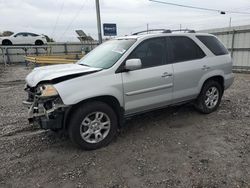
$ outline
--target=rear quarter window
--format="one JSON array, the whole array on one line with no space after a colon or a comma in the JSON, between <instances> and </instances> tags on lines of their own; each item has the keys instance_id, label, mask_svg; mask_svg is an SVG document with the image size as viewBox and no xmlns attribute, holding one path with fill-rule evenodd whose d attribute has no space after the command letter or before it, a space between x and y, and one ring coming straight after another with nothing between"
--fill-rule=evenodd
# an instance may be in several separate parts
<instances>
[{"instance_id":1,"label":"rear quarter window","mask_svg":"<svg viewBox=\"0 0 250 188\"><path fill-rule=\"evenodd\" d=\"M228 54L228 51L224 46L216 37L212 36L195 36L216 56Z\"/></svg>"},{"instance_id":2,"label":"rear quarter window","mask_svg":"<svg viewBox=\"0 0 250 188\"><path fill-rule=\"evenodd\" d=\"M205 54L201 49L193 40L188 37L184 36L170 36L170 44L172 51L173 57L171 61L172 62L178 62L194 60L200 59L206 56L205 55Z\"/></svg>"}]
</instances>

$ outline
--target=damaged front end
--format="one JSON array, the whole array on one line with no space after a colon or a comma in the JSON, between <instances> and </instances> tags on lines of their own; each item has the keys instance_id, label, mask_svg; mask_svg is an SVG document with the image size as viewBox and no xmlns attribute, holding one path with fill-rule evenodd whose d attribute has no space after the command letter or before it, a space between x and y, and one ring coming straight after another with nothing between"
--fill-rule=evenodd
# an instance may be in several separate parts
<instances>
[{"instance_id":1,"label":"damaged front end","mask_svg":"<svg viewBox=\"0 0 250 188\"><path fill-rule=\"evenodd\" d=\"M28 92L28 99L22 103L28 106L29 106L28 117L29 122L32 123L37 124L43 129L49 129L56 130L61 129L63 128L64 120L65 113L69 106L63 104L63 103L58 93L54 87L50 84L45 84L35 87L30 87L26 84L25 91Z\"/></svg>"}]
</instances>

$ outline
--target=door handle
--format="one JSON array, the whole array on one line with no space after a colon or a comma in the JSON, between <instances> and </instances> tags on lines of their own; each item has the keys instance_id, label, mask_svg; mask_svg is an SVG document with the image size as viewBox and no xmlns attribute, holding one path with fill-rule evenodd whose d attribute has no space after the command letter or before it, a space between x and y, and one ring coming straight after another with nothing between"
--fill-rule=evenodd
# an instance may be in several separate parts
<instances>
[{"instance_id":1,"label":"door handle","mask_svg":"<svg viewBox=\"0 0 250 188\"><path fill-rule=\"evenodd\" d=\"M163 78L172 76L172 73L164 72L161 77L163 77Z\"/></svg>"},{"instance_id":2,"label":"door handle","mask_svg":"<svg viewBox=\"0 0 250 188\"><path fill-rule=\"evenodd\" d=\"M210 69L211 68L206 65L203 65L203 67L201 69L205 71Z\"/></svg>"}]
</instances>

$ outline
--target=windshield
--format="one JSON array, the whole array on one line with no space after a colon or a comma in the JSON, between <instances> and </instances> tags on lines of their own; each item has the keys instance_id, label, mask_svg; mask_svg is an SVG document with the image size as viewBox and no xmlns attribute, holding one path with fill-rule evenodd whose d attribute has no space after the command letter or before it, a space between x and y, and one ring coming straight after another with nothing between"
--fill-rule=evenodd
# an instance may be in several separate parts
<instances>
[{"instance_id":1,"label":"windshield","mask_svg":"<svg viewBox=\"0 0 250 188\"><path fill-rule=\"evenodd\" d=\"M124 39L120 40L111 40L106 42L102 44L97 47L87 55L80 60L79 59L78 64L97 68L101 68L105 69L109 68L114 65L129 48L134 44L136 40L134 39Z\"/></svg>"}]
</instances>

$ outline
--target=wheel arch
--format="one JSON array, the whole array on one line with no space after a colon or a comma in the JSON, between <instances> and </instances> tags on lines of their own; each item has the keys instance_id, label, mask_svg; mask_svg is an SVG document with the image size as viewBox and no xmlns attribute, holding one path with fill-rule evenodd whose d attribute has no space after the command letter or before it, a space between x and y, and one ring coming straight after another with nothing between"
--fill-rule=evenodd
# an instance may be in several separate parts
<instances>
[{"instance_id":1,"label":"wheel arch","mask_svg":"<svg viewBox=\"0 0 250 188\"><path fill-rule=\"evenodd\" d=\"M215 75L206 79L203 84L200 91L198 96L194 102L195 106L196 109L200 112L206 114L210 113L214 111L218 108L219 105L224 92L224 77L221 75ZM216 105L211 108L207 107L204 100L205 100L204 95L206 95L207 89L209 89L211 86L211 82L212 84L219 83L215 85L220 85L221 87L221 95L219 95L219 98ZM209 84L210 82L210 85L206 85ZM203 92L204 91L206 92Z\"/></svg>"},{"instance_id":2,"label":"wheel arch","mask_svg":"<svg viewBox=\"0 0 250 188\"><path fill-rule=\"evenodd\" d=\"M119 129L122 125L124 120L124 109L120 104L117 98L113 96L109 95L101 95L103 96L98 96L86 99L83 100L73 105L67 110L65 114L63 128L66 129L68 128L68 126L71 114L81 106L85 104L86 103L94 101L99 101L105 103L111 107L113 109L117 116L118 120L118 125Z\"/></svg>"},{"instance_id":3,"label":"wheel arch","mask_svg":"<svg viewBox=\"0 0 250 188\"><path fill-rule=\"evenodd\" d=\"M206 78L202 83L199 88L199 92L198 96L199 96L202 90L202 89L207 82L211 80L217 81L221 86L222 88L222 96L224 92L224 87L225 89L224 84L225 81L223 76L221 75L213 75L213 76Z\"/></svg>"},{"instance_id":4,"label":"wheel arch","mask_svg":"<svg viewBox=\"0 0 250 188\"><path fill-rule=\"evenodd\" d=\"M3 46L5 42L10 42L10 44L13 44L11 40L9 39L4 39L2 40L2 44Z\"/></svg>"},{"instance_id":5,"label":"wheel arch","mask_svg":"<svg viewBox=\"0 0 250 188\"><path fill-rule=\"evenodd\" d=\"M36 41L35 39L35 45L42 45L45 43L40 39L37 39ZM40 43L41 44L39 44L39 43Z\"/></svg>"},{"instance_id":6,"label":"wheel arch","mask_svg":"<svg viewBox=\"0 0 250 188\"><path fill-rule=\"evenodd\" d=\"M224 77L220 75L216 75L218 76L213 76L205 80L205 82L203 84L204 87L205 83L211 80L213 80L217 82L221 85L221 86L224 91Z\"/></svg>"},{"instance_id":7,"label":"wheel arch","mask_svg":"<svg viewBox=\"0 0 250 188\"><path fill-rule=\"evenodd\" d=\"M213 80L218 82L222 87L222 88L224 92L225 85L224 87L225 81L224 75L222 71L217 71L215 72L211 72L208 74L204 75L202 79L200 80L199 85L199 89L198 93L200 93L205 83L209 81L209 80Z\"/></svg>"}]
</instances>

